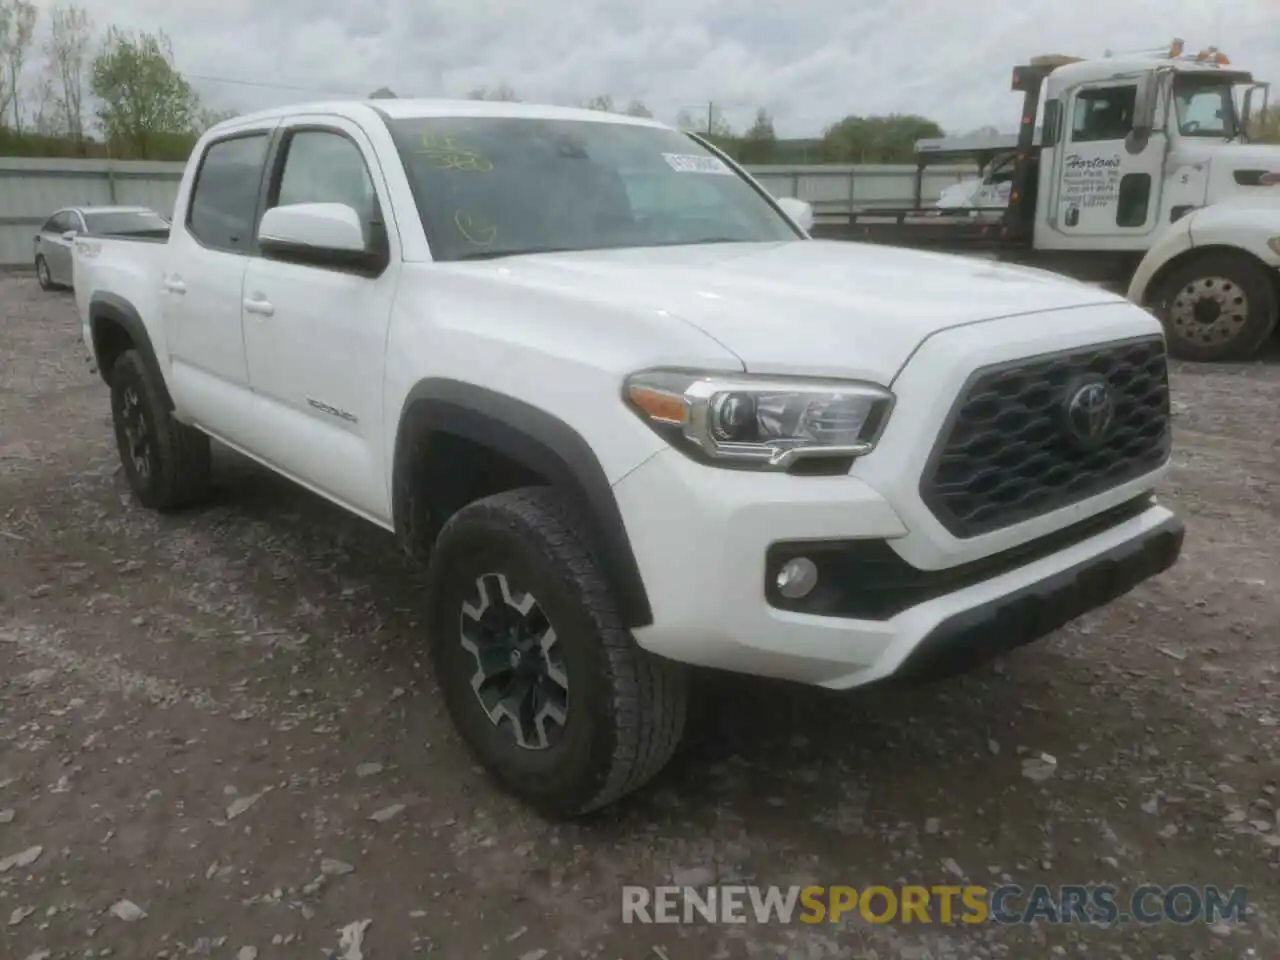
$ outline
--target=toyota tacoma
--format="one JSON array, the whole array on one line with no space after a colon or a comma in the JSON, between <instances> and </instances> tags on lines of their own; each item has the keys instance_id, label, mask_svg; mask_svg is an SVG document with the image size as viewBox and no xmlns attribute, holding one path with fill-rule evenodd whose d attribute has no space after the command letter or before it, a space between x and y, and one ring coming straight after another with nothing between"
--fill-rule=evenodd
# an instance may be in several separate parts
<instances>
[{"instance_id":1,"label":"toyota tacoma","mask_svg":"<svg viewBox=\"0 0 1280 960\"><path fill-rule=\"evenodd\" d=\"M1158 320L1121 297L1043 272L940 254L809 238L810 209L794 198L775 199L713 144L646 119L525 104L387 100L284 107L223 122L200 137L182 178L167 239L77 238L74 287L87 348L108 387L122 467L140 504L168 512L198 502L210 479L212 438L385 529L428 570L424 604L433 678L464 741L505 788L548 815L576 816L635 791L665 765L684 730L690 665L767 676L841 691L884 679L945 676L1044 635L1171 566L1181 550L1183 525L1154 495L1169 461L1171 436L1165 341Z\"/></svg>"}]
</instances>

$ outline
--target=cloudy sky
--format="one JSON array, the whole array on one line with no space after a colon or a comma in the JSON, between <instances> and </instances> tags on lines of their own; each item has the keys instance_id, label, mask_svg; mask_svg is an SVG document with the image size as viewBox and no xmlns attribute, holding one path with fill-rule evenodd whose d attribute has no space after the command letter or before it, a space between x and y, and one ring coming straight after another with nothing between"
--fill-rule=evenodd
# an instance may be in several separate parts
<instances>
[{"instance_id":1,"label":"cloudy sky","mask_svg":"<svg viewBox=\"0 0 1280 960\"><path fill-rule=\"evenodd\" d=\"M460 96L477 86L509 82L525 100L573 103L603 92L622 102L638 96L663 120L716 102L740 129L759 105L772 111L781 136L816 135L826 123L850 113L916 112L931 117L955 133L990 124L1008 128L1016 124L1017 99L1007 88L1010 66L1042 52L1090 55L1153 48L1179 35L1193 48L1214 43L1261 79L1280 81L1280 0L554 0L112 0L81 0L102 30L111 22L128 29L164 29L173 41L177 62L211 105L240 110L332 95L363 95L385 84L402 96Z\"/></svg>"}]
</instances>

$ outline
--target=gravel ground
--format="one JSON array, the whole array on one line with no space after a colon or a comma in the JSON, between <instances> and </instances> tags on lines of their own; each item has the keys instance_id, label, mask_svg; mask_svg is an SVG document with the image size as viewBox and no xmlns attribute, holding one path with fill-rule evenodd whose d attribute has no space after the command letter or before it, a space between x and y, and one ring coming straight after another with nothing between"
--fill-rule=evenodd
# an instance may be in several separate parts
<instances>
[{"instance_id":1,"label":"gravel ground","mask_svg":"<svg viewBox=\"0 0 1280 960\"><path fill-rule=\"evenodd\" d=\"M1275 957L1280 943L1280 649L1277 429L1280 365L1206 366L1175 371L1176 463L1164 495L1189 522L1185 559L1163 577L1004 662L943 684L902 692L840 695L726 676L702 680L686 747L652 789L586 823L546 824L496 791L463 751L433 694L421 653L419 577L384 533L224 452L218 501L181 517L161 518L132 505L117 468L104 385L86 370L69 297L13 277L0 279L0 819L0 952L5 958L300 957L687 960L730 958ZM981 925L622 925L621 884L707 883L956 884L1213 884L1250 889L1245 924ZM361 923L362 949L339 948L342 928Z\"/></svg>"}]
</instances>

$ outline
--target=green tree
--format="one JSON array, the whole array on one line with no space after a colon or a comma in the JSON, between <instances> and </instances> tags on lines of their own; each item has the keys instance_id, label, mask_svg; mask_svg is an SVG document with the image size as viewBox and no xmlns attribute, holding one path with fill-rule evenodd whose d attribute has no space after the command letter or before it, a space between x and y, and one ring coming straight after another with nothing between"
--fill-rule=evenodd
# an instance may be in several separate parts
<instances>
[{"instance_id":1,"label":"green tree","mask_svg":"<svg viewBox=\"0 0 1280 960\"><path fill-rule=\"evenodd\" d=\"M369 99L393 99L398 97L389 87L384 86L375 90L369 94Z\"/></svg>"},{"instance_id":2,"label":"green tree","mask_svg":"<svg viewBox=\"0 0 1280 960\"><path fill-rule=\"evenodd\" d=\"M917 115L892 114L885 116L848 116L826 128L822 140L822 159L827 162L846 163L908 163L914 160L914 145L919 139L943 137L943 130L936 122Z\"/></svg>"},{"instance_id":3,"label":"green tree","mask_svg":"<svg viewBox=\"0 0 1280 960\"><path fill-rule=\"evenodd\" d=\"M635 117L652 118L653 115L644 103L637 99L632 99L627 105L622 113Z\"/></svg>"},{"instance_id":4,"label":"green tree","mask_svg":"<svg viewBox=\"0 0 1280 960\"><path fill-rule=\"evenodd\" d=\"M740 140L737 159L743 163L756 164L776 163L778 141L771 116L764 108L759 108L753 124L744 134Z\"/></svg>"},{"instance_id":5,"label":"green tree","mask_svg":"<svg viewBox=\"0 0 1280 960\"><path fill-rule=\"evenodd\" d=\"M1274 105L1269 107L1259 115L1253 118L1251 136L1255 142L1280 144L1280 105Z\"/></svg>"},{"instance_id":6,"label":"green tree","mask_svg":"<svg viewBox=\"0 0 1280 960\"><path fill-rule=\"evenodd\" d=\"M504 81L494 88L480 87L473 89L468 95L468 99L479 100L518 102L520 98L512 87Z\"/></svg>"},{"instance_id":7,"label":"green tree","mask_svg":"<svg viewBox=\"0 0 1280 960\"><path fill-rule=\"evenodd\" d=\"M198 113L196 132L201 133L220 123L238 116L237 110L219 110L202 108Z\"/></svg>"},{"instance_id":8,"label":"green tree","mask_svg":"<svg viewBox=\"0 0 1280 960\"><path fill-rule=\"evenodd\" d=\"M99 105L97 113L105 138L135 159L153 158L158 151L166 152L175 141L196 136L201 119L201 105L195 91L174 65L171 42L163 31L153 34L145 32L131 33L112 27L108 32L102 51L93 61L90 88Z\"/></svg>"}]
</instances>

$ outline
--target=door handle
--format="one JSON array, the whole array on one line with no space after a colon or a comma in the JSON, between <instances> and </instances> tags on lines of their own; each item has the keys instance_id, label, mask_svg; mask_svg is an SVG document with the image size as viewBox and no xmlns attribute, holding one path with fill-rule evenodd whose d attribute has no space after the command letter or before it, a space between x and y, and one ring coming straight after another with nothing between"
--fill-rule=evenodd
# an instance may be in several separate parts
<instances>
[{"instance_id":1,"label":"door handle","mask_svg":"<svg viewBox=\"0 0 1280 960\"><path fill-rule=\"evenodd\" d=\"M259 298L250 298L243 301L243 306L246 312L264 316L272 316L274 313L274 307L269 301Z\"/></svg>"},{"instance_id":2,"label":"door handle","mask_svg":"<svg viewBox=\"0 0 1280 960\"><path fill-rule=\"evenodd\" d=\"M163 282L163 287L166 291L177 294L184 294L187 288L184 282L179 278L166 278Z\"/></svg>"}]
</instances>

